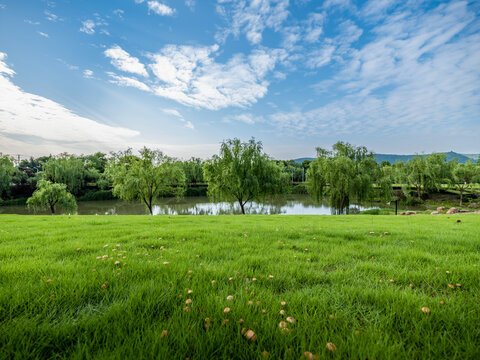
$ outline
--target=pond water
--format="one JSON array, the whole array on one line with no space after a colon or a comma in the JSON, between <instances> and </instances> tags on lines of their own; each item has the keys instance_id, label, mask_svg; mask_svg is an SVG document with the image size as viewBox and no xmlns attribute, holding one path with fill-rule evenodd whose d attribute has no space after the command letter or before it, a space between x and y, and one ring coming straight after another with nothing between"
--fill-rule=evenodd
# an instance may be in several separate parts
<instances>
[{"instance_id":1,"label":"pond water","mask_svg":"<svg viewBox=\"0 0 480 360\"><path fill-rule=\"evenodd\" d=\"M238 204L232 204L224 202L212 202L208 197L186 197L179 200L172 198L167 198L159 199L153 209L154 215L215 215L240 214L241 210ZM246 213L251 214L270 214L293 215L330 215L334 214L334 210L329 206L326 200L320 203L314 202L310 196L306 195L289 195L289 196L278 198L261 203L248 203L246 206ZM139 202L127 202L120 200L111 200L109 201L96 201L78 202L78 214L83 215L142 215L149 214L144 204ZM0 206L0 214L34 214L34 212L27 209L26 206ZM373 203L375 204L353 205L350 206L349 213L353 214L369 208L388 207L383 204ZM37 214L50 214L46 211L44 212L37 212Z\"/></svg>"}]
</instances>

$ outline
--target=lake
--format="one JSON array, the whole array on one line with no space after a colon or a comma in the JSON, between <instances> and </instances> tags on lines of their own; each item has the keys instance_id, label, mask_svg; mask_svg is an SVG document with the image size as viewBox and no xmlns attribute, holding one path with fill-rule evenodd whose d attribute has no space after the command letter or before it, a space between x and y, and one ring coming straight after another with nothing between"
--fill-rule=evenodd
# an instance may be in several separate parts
<instances>
[{"instance_id":1,"label":"lake","mask_svg":"<svg viewBox=\"0 0 480 360\"><path fill-rule=\"evenodd\" d=\"M224 202L212 202L208 197L186 197L179 200L172 198L167 198L159 199L153 209L154 215L217 215L240 214L241 210L238 204L232 204ZM309 195L290 195L288 196L267 201L263 203L250 203L246 205L246 212L249 214L269 214L292 215L331 215L335 213L326 200L320 203L315 203ZM148 214L146 206L139 202L128 202L120 200L111 200L109 201L94 201L78 202L78 214L83 215L143 215ZM24 206L19 205L17 206L0 206L0 214L35 214ZM377 207L386 207L386 205L375 204L353 205L350 206L349 213L354 214L366 209ZM46 210L37 214L50 214Z\"/></svg>"}]
</instances>

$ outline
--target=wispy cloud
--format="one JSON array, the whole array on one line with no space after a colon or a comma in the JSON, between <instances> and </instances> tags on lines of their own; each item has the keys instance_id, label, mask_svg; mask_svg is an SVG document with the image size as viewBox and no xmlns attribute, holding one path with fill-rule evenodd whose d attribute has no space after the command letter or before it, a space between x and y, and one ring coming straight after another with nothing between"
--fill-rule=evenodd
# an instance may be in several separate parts
<instances>
[{"instance_id":1,"label":"wispy cloud","mask_svg":"<svg viewBox=\"0 0 480 360\"><path fill-rule=\"evenodd\" d=\"M80 31L85 33L89 35L93 35L95 32L95 27L96 25L94 21L89 19L88 20L82 21L82 26L80 29Z\"/></svg>"},{"instance_id":2,"label":"wispy cloud","mask_svg":"<svg viewBox=\"0 0 480 360\"><path fill-rule=\"evenodd\" d=\"M175 10L172 8L158 1L149 1L147 2L148 8L149 10L154 12L155 14L163 16L170 16L174 14Z\"/></svg>"},{"instance_id":3,"label":"wispy cloud","mask_svg":"<svg viewBox=\"0 0 480 360\"><path fill-rule=\"evenodd\" d=\"M86 78L92 78L94 73L93 72L92 70L87 69L83 71L83 76Z\"/></svg>"},{"instance_id":4,"label":"wispy cloud","mask_svg":"<svg viewBox=\"0 0 480 360\"><path fill-rule=\"evenodd\" d=\"M196 1L194 0L185 0L185 5L191 9L189 10L192 10L193 11L195 7Z\"/></svg>"},{"instance_id":5,"label":"wispy cloud","mask_svg":"<svg viewBox=\"0 0 480 360\"><path fill-rule=\"evenodd\" d=\"M120 9L115 9L114 11L113 9L113 14L117 15L118 17L123 18L124 10Z\"/></svg>"},{"instance_id":6,"label":"wispy cloud","mask_svg":"<svg viewBox=\"0 0 480 360\"><path fill-rule=\"evenodd\" d=\"M171 16L175 14L175 9L174 9L163 3L156 0L146 1L148 8L148 10L151 11L156 14L162 16ZM140 4L145 2L145 0L135 0L135 3Z\"/></svg>"},{"instance_id":7,"label":"wispy cloud","mask_svg":"<svg viewBox=\"0 0 480 360\"><path fill-rule=\"evenodd\" d=\"M415 132L434 133L437 128L452 135L472 128L472 121L480 112L480 34L464 30L476 18L464 2L453 2L449 4L441 4L432 10L412 13L407 9L388 17L369 32L374 37L368 42L356 48L351 47L361 34L356 25L350 22L341 24L342 34L334 43L336 55L332 56L332 49L313 57L316 62L311 61L311 68L331 63L340 68L336 75L318 84L319 88L332 94L337 94L337 99L325 105L308 111L278 112L269 117L270 122L276 127L287 132L303 131L312 134L324 134L328 132L339 134L374 134L390 136L394 134Z\"/></svg>"},{"instance_id":8,"label":"wispy cloud","mask_svg":"<svg viewBox=\"0 0 480 360\"><path fill-rule=\"evenodd\" d=\"M38 25L41 23L37 21L28 20L30 19L25 19L24 22L29 24L32 25Z\"/></svg>"},{"instance_id":9,"label":"wispy cloud","mask_svg":"<svg viewBox=\"0 0 480 360\"><path fill-rule=\"evenodd\" d=\"M58 16L50 11L46 10L45 9L44 13L46 17L47 20L50 21L55 22L61 20Z\"/></svg>"},{"instance_id":10,"label":"wispy cloud","mask_svg":"<svg viewBox=\"0 0 480 360\"><path fill-rule=\"evenodd\" d=\"M140 62L138 58L130 56L130 54L124 51L120 46L116 45L104 51L105 56L111 59L111 62L113 66L122 71L140 75L145 77L149 76L144 65Z\"/></svg>"},{"instance_id":11,"label":"wispy cloud","mask_svg":"<svg viewBox=\"0 0 480 360\"><path fill-rule=\"evenodd\" d=\"M110 82L117 85L125 87L132 87L143 91L150 92L151 90L149 86L148 86L144 83L134 78L130 77L123 76L119 76L111 72L107 72L110 78Z\"/></svg>"},{"instance_id":12,"label":"wispy cloud","mask_svg":"<svg viewBox=\"0 0 480 360\"><path fill-rule=\"evenodd\" d=\"M165 113L165 114L173 116L179 120L184 124L184 127L194 130L194 126L192 122L190 121L185 120L184 118L178 110L174 109L167 109L169 108L161 110Z\"/></svg>"},{"instance_id":13,"label":"wispy cloud","mask_svg":"<svg viewBox=\"0 0 480 360\"><path fill-rule=\"evenodd\" d=\"M49 38L49 35L46 33L39 31L36 32L43 37L48 38Z\"/></svg>"},{"instance_id":14,"label":"wispy cloud","mask_svg":"<svg viewBox=\"0 0 480 360\"><path fill-rule=\"evenodd\" d=\"M262 33L267 27L276 31L280 31L282 23L286 20L289 14L288 8L289 4L289 0L250 0L246 1L228 0L217 0L217 12L227 21L227 26L222 30L216 34L216 40L222 44L230 34L238 37L241 33L245 33L247 40L253 44L259 44L262 39Z\"/></svg>"}]
</instances>

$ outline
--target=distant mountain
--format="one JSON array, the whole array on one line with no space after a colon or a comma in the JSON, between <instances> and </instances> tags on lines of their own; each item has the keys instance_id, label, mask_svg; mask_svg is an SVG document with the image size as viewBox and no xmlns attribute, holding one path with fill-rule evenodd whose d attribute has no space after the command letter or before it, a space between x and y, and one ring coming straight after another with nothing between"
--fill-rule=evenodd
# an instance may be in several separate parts
<instances>
[{"instance_id":1,"label":"distant mountain","mask_svg":"<svg viewBox=\"0 0 480 360\"><path fill-rule=\"evenodd\" d=\"M400 161L405 162L419 155L418 154L412 155L385 154L375 154L376 159L379 164L384 161L388 161L392 164L396 162L396 161ZM464 163L469 160L474 160L474 161L478 160L479 156L478 154L462 154L451 151L446 153L447 157L447 161L450 161L456 158L460 163ZM311 160L315 159L306 157L304 158L293 159L297 163L301 163L305 160Z\"/></svg>"},{"instance_id":2,"label":"distant mountain","mask_svg":"<svg viewBox=\"0 0 480 360\"><path fill-rule=\"evenodd\" d=\"M306 160L310 161L314 160L314 158L306 157L302 158L300 158L292 160L296 163L301 163Z\"/></svg>"},{"instance_id":3,"label":"distant mountain","mask_svg":"<svg viewBox=\"0 0 480 360\"><path fill-rule=\"evenodd\" d=\"M412 155L406 155L386 154L375 154L376 159L379 164L384 161L388 161L392 164L396 162L396 161L400 161L405 162L419 155L418 154ZM447 159L445 160L450 161L456 158L460 164L472 159L472 158L462 154L451 151L446 153L445 152Z\"/></svg>"}]
</instances>

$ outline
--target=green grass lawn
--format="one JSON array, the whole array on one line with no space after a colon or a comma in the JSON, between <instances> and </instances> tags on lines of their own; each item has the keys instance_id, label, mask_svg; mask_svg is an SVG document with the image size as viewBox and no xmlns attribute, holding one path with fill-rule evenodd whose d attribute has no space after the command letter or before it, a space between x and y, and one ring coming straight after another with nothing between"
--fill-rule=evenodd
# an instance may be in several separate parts
<instances>
[{"instance_id":1,"label":"green grass lawn","mask_svg":"<svg viewBox=\"0 0 480 360\"><path fill-rule=\"evenodd\" d=\"M480 266L480 215L430 216L154 216L26 216L4 215L0 217L0 359L44 358L227 359L283 358L300 359L307 350L320 358L357 359L480 359ZM244 336L251 329L257 338L252 342ZM327 343L335 344L336 352L327 349Z\"/></svg>"}]
</instances>

